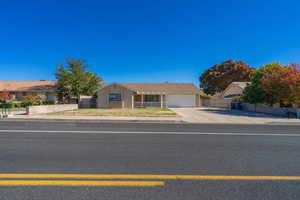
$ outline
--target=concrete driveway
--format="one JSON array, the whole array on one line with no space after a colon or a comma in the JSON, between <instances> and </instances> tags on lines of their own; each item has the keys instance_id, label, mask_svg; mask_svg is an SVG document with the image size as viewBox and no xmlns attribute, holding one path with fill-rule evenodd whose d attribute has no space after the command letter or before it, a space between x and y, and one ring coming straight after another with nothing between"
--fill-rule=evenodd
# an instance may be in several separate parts
<instances>
[{"instance_id":1,"label":"concrete driveway","mask_svg":"<svg viewBox=\"0 0 300 200\"><path fill-rule=\"evenodd\" d=\"M225 109L219 108L170 108L182 117L183 121L191 123L222 123L227 124L225 123L240 124L254 124L277 123L289 123L291 122L296 123L300 123L300 119L289 119L285 117L276 116L258 113L253 113L236 110Z\"/></svg>"}]
</instances>

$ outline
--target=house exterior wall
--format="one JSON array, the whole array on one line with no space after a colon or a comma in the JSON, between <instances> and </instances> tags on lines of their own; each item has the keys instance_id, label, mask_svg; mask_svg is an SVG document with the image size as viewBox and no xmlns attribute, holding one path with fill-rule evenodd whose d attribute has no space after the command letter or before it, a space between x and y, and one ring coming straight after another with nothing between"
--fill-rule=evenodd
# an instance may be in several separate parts
<instances>
[{"instance_id":1,"label":"house exterior wall","mask_svg":"<svg viewBox=\"0 0 300 200\"><path fill-rule=\"evenodd\" d=\"M134 95L134 92L124 87L117 84L113 84L100 90L98 92L97 107L100 108L120 108L118 107L125 108L132 108L132 95ZM109 102L109 94L111 93L117 93L121 94L121 101L120 103L116 102Z\"/></svg>"},{"instance_id":2,"label":"house exterior wall","mask_svg":"<svg viewBox=\"0 0 300 200\"><path fill-rule=\"evenodd\" d=\"M241 87L234 85L232 85L227 89L226 90L222 96L226 98L226 96L231 95L239 94L242 95L243 93L243 89Z\"/></svg>"},{"instance_id":3,"label":"house exterior wall","mask_svg":"<svg viewBox=\"0 0 300 200\"><path fill-rule=\"evenodd\" d=\"M16 92L15 95L16 93L15 97L17 100L21 100L24 95L23 96L23 92Z\"/></svg>"},{"instance_id":4,"label":"house exterior wall","mask_svg":"<svg viewBox=\"0 0 300 200\"><path fill-rule=\"evenodd\" d=\"M202 105L206 107L210 107L225 108L230 108L230 104L232 101L232 99L226 99L219 97L211 97L208 99L202 99Z\"/></svg>"},{"instance_id":5,"label":"house exterior wall","mask_svg":"<svg viewBox=\"0 0 300 200\"><path fill-rule=\"evenodd\" d=\"M138 88L138 92L134 92L136 91L131 89L121 84L116 83L107 86L98 91L97 96L97 108L121 108L144 107L162 107L160 106L167 107L173 106L182 107L199 107L202 105L200 97L200 92L195 92L187 91L177 92L171 91L171 93L165 90L160 92L156 87L156 92L143 92L144 87ZM109 101L109 93L114 94L120 94L121 98L121 101ZM158 100L152 101L147 99L147 95L151 96L155 95L159 97ZM172 105L172 101L169 101L168 97L173 97L177 99L177 104ZM163 98L160 98L162 94ZM147 86L146 89L149 90ZM141 102L143 98L143 103ZM182 103L181 101L182 98Z\"/></svg>"},{"instance_id":6,"label":"house exterior wall","mask_svg":"<svg viewBox=\"0 0 300 200\"><path fill-rule=\"evenodd\" d=\"M198 94L196 94L195 101L196 101L195 104L196 107L200 107L201 106L201 102L200 95Z\"/></svg>"}]
</instances>

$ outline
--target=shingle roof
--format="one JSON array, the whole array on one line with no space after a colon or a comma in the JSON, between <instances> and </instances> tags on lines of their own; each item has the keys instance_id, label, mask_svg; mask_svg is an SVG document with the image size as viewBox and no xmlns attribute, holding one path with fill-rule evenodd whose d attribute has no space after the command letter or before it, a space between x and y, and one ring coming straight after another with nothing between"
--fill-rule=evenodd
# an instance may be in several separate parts
<instances>
[{"instance_id":1,"label":"shingle roof","mask_svg":"<svg viewBox=\"0 0 300 200\"><path fill-rule=\"evenodd\" d=\"M243 89L249 84L252 82L233 82L230 84L235 85L241 87Z\"/></svg>"},{"instance_id":2,"label":"shingle roof","mask_svg":"<svg viewBox=\"0 0 300 200\"><path fill-rule=\"evenodd\" d=\"M199 94L203 94L203 92L193 84L191 83L115 83L121 85L125 87L138 93L161 93L184 95Z\"/></svg>"},{"instance_id":3,"label":"shingle roof","mask_svg":"<svg viewBox=\"0 0 300 200\"><path fill-rule=\"evenodd\" d=\"M0 91L51 91L55 90L57 82L55 81L0 81Z\"/></svg>"}]
</instances>

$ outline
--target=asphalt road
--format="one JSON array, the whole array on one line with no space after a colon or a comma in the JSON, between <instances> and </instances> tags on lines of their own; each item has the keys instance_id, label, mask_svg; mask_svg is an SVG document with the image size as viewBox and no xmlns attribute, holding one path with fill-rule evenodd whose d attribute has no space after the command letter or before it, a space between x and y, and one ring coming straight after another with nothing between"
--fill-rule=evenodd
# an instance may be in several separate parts
<instances>
[{"instance_id":1,"label":"asphalt road","mask_svg":"<svg viewBox=\"0 0 300 200\"><path fill-rule=\"evenodd\" d=\"M31 121L0 121L0 199L18 199L22 200L49 199L116 199L161 200L204 199L281 199L300 199L300 178L293 180L282 180L282 177L291 177L300 176L300 126L292 125L218 125L176 124L110 123L75 122L65 121L61 122ZM93 186L89 185L73 186L67 185L37 186L27 185L28 181L54 180L50 177L37 177L44 174L61 174L54 179L58 181L100 181L97 177L80 179L77 175L111 175L117 177L101 178L101 181L129 181L123 186ZM190 175L194 178L185 178L179 179L146 177L153 174L162 176L169 175ZM158 182L163 185L145 186L127 186L133 181L140 183ZM279 180L259 180L262 176L275 177ZM34 177L12 177L16 174L21 176L32 173ZM5 181L16 181L17 185L11 185ZM76 177L69 178L63 177L67 174L72 174ZM134 177L128 178L118 177L125 174ZM205 175L201 179L198 175ZM22 186L18 185L22 179ZM245 178L250 176L252 180ZM136 178L137 174L142 176Z\"/></svg>"}]
</instances>

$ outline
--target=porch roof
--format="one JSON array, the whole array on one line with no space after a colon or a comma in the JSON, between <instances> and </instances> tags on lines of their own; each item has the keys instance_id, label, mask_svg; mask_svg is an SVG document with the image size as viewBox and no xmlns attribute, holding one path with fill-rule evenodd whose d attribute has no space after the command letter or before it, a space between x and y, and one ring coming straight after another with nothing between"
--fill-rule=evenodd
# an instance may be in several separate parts
<instances>
[{"instance_id":1,"label":"porch roof","mask_svg":"<svg viewBox=\"0 0 300 200\"><path fill-rule=\"evenodd\" d=\"M117 83L137 93L138 94L164 94L183 95L187 95L202 94L203 92L193 84L191 83L171 83L165 82L167 83Z\"/></svg>"}]
</instances>

